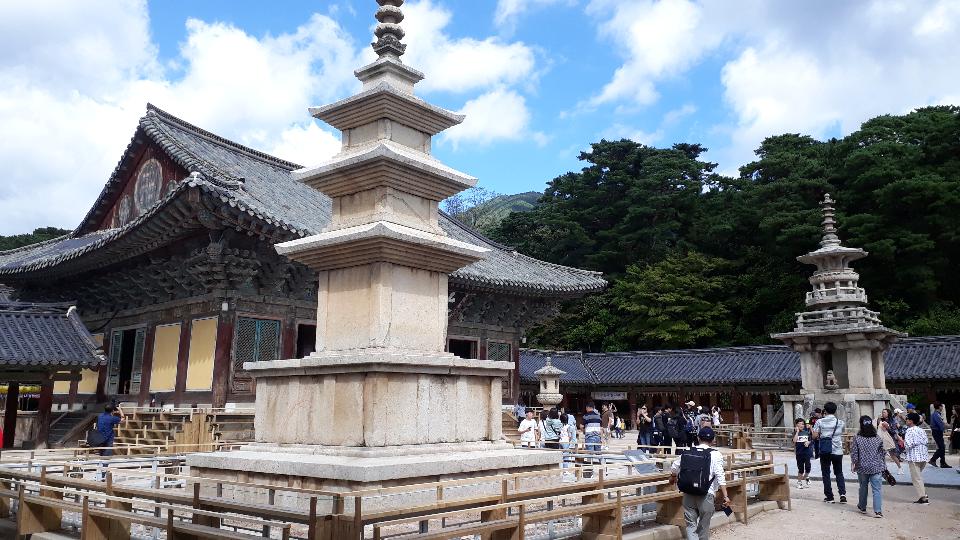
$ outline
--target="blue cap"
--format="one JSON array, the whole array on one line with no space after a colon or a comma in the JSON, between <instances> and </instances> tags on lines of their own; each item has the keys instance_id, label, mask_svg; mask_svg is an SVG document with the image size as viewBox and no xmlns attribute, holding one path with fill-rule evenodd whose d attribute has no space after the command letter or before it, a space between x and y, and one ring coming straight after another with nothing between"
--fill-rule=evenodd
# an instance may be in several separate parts
<instances>
[{"instance_id":1,"label":"blue cap","mask_svg":"<svg viewBox=\"0 0 960 540\"><path fill-rule=\"evenodd\" d=\"M709 427L704 427L699 430L698 434L698 438L704 440L708 441L712 441L715 437L715 432Z\"/></svg>"},{"instance_id":2,"label":"blue cap","mask_svg":"<svg viewBox=\"0 0 960 540\"><path fill-rule=\"evenodd\" d=\"M906 409L910 410L911 409L916 409L915 405L911 403L907 403L906 405Z\"/></svg>"}]
</instances>

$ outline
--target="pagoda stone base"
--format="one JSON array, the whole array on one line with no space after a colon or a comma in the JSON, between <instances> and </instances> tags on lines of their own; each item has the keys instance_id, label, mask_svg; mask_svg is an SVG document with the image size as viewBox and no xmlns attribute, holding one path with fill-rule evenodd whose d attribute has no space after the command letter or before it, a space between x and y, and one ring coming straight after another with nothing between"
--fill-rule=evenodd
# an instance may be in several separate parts
<instances>
[{"instance_id":1,"label":"pagoda stone base","mask_svg":"<svg viewBox=\"0 0 960 540\"><path fill-rule=\"evenodd\" d=\"M231 452L218 452L187 455L187 462L191 476L264 485L310 489L347 494L354 491L393 487L439 481L559 468L559 453L528 449L517 449L505 442L480 442L370 448L332 447L308 445L289 445L253 444ZM383 496L371 494L363 499L363 511L403 508L435 502L436 490L427 489L412 493L408 492ZM501 482L496 480L485 481L445 489L446 498L456 498L500 494ZM262 503L268 500L267 489L255 489L226 485L221 488L223 497L244 501ZM308 511L310 495L279 491L275 495L275 505ZM318 497L318 513L330 513L334 502L330 496ZM213 496L217 488L207 481L202 488L202 494ZM353 500L349 495L344 497L345 512L352 512Z\"/></svg>"},{"instance_id":2,"label":"pagoda stone base","mask_svg":"<svg viewBox=\"0 0 960 540\"><path fill-rule=\"evenodd\" d=\"M845 421L848 428L855 428L860 416L866 415L876 419L884 408L903 408L907 402L906 396L890 394L883 390L859 393L842 389L835 392L825 391L795 395L781 395L784 408L783 422L785 427L793 427L794 420L798 417L809 419L815 408L823 408L824 404L831 401L837 404L837 417Z\"/></svg>"}]
</instances>

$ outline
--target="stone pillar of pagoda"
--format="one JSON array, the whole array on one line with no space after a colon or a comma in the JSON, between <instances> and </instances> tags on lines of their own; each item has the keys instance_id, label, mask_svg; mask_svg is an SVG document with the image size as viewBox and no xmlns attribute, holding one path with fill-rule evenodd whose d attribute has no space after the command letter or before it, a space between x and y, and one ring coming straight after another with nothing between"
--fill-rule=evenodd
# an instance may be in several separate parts
<instances>
[{"instance_id":1,"label":"stone pillar of pagoda","mask_svg":"<svg viewBox=\"0 0 960 540\"><path fill-rule=\"evenodd\" d=\"M464 117L430 104L415 95L415 86L425 75L401 62L404 53L401 0L378 0L375 49L378 59L354 72L363 85L359 93L335 103L310 109L311 114L342 132L342 150L329 161L293 172L296 179L331 198L331 224L320 234L276 245L277 252L318 272L317 351L305 358L252 363L243 366L256 378L256 444L221 456L207 454L190 462L202 474L216 474L215 469L256 470L267 451L272 461L282 461L270 473L313 476L326 487L477 472L544 466L556 460L547 452L524 452L501 441L501 379L508 376L513 363L459 358L445 351L449 274L484 257L488 249L449 238L439 226L439 201L477 184L475 178L448 167L431 155L432 137L462 121Z\"/></svg>"},{"instance_id":2,"label":"stone pillar of pagoda","mask_svg":"<svg viewBox=\"0 0 960 540\"><path fill-rule=\"evenodd\" d=\"M868 298L865 290L859 286L859 274L849 265L869 255L862 249L843 246L838 236L834 202L828 193L821 203L823 234L819 249L796 258L801 262L817 267L809 280L812 290L806 294L806 311L797 314L794 331L772 335L800 353L801 394L782 396L785 411L792 411L796 403L803 403L805 414L829 401L836 402L840 408L838 415L846 418L849 426L861 415L877 416L883 408L901 406L906 397L890 395L885 387L884 353L895 340L905 334L883 326L878 313L867 308ZM784 413L784 425L791 426L794 418Z\"/></svg>"}]
</instances>

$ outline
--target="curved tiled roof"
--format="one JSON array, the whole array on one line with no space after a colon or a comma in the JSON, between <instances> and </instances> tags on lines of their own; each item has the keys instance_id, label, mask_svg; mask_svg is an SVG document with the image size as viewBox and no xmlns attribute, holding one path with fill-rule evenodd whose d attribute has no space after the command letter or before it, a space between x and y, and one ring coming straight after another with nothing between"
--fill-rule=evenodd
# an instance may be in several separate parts
<instances>
[{"instance_id":1,"label":"curved tiled roof","mask_svg":"<svg viewBox=\"0 0 960 540\"><path fill-rule=\"evenodd\" d=\"M74 309L67 304L37 304L10 302L2 302L0 306L0 366L47 366L92 367L103 365L105 361L88 331Z\"/></svg>"},{"instance_id":2,"label":"curved tiled roof","mask_svg":"<svg viewBox=\"0 0 960 540\"><path fill-rule=\"evenodd\" d=\"M520 349L520 375L523 382L532 382L537 379L532 373L545 365L545 356L552 356L553 364L565 370L576 362L583 366L575 369L590 376L561 381L584 384L607 385L643 384L656 385L800 384L799 353L783 345L770 345L700 349L595 353L541 351L532 349ZM885 354L886 379L893 382L960 380L960 336L902 338L895 342ZM567 367L559 366L557 358L561 358Z\"/></svg>"},{"instance_id":3,"label":"curved tiled roof","mask_svg":"<svg viewBox=\"0 0 960 540\"><path fill-rule=\"evenodd\" d=\"M641 380L656 384L696 385L748 383L764 384L800 382L799 356L784 346L758 346L754 347L737 347L702 350L676 350L618 353L594 353L584 354L584 361L600 380L613 384Z\"/></svg>"},{"instance_id":4,"label":"curved tiled roof","mask_svg":"<svg viewBox=\"0 0 960 540\"><path fill-rule=\"evenodd\" d=\"M560 378L561 382L571 384L594 384L596 379L595 375L589 371L581 359L581 353L576 351L546 351L527 349L521 349L520 376L521 381L536 381L535 371L543 367L546 362L546 358L550 357L553 366L566 372Z\"/></svg>"},{"instance_id":5,"label":"curved tiled roof","mask_svg":"<svg viewBox=\"0 0 960 540\"><path fill-rule=\"evenodd\" d=\"M286 230L294 236L307 236L321 231L330 222L331 202L327 196L295 180L291 174L299 165L254 150L196 127L149 104L147 113L140 121L140 128L179 164L194 174L139 218L119 229L89 232L97 214L97 208L108 204L123 170L122 159L94 206L75 233L45 243L0 253L0 274L17 274L52 266L80 256L126 234L149 218L155 211L180 193L186 185L197 187L257 219ZM598 273L546 263L517 253L482 236L441 212L440 226L453 238L491 248L488 257L453 273L450 280L463 286L545 296L574 296L601 289L606 285Z\"/></svg>"}]
</instances>

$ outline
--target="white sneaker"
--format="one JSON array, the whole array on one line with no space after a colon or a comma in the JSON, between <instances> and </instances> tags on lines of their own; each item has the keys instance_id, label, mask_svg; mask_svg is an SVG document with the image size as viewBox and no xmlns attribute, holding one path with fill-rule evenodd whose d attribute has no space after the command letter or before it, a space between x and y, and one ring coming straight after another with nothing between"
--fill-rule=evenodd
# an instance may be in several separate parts
<instances>
[{"instance_id":1,"label":"white sneaker","mask_svg":"<svg viewBox=\"0 0 960 540\"><path fill-rule=\"evenodd\" d=\"M808 479L806 480L805 481L805 488L810 488L810 480Z\"/></svg>"},{"instance_id":2,"label":"white sneaker","mask_svg":"<svg viewBox=\"0 0 960 540\"><path fill-rule=\"evenodd\" d=\"M797 489L804 489L803 482L802 480L798 480L796 486Z\"/></svg>"}]
</instances>

